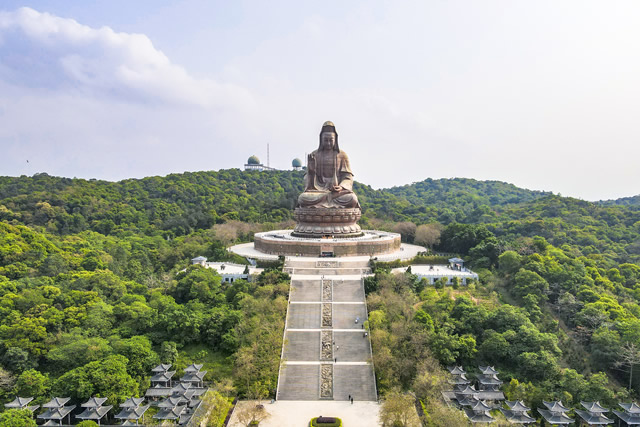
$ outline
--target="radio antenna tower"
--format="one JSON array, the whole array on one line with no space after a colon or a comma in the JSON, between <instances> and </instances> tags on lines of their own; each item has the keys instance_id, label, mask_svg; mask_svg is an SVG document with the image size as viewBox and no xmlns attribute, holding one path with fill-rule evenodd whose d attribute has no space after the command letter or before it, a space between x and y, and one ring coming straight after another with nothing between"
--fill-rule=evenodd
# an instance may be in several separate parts
<instances>
[{"instance_id":1,"label":"radio antenna tower","mask_svg":"<svg viewBox=\"0 0 640 427\"><path fill-rule=\"evenodd\" d=\"M270 168L269 148L269 144L267 142L267 167Z\"/></svg>"}]
</instances>

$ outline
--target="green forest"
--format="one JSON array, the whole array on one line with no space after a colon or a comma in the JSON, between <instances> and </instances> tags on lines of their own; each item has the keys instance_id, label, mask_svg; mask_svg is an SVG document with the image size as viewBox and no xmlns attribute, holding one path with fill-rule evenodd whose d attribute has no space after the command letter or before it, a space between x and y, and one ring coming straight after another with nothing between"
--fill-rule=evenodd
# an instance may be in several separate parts
<instances>
[{"instance_id":1,"label":"green forest","mask_svg":"<svg viewBox=\"0 0 640 427\"><path fill-rule=\"evenodd\" d=\"M150 369L159 363L172 363L179 370L192 363L205 363L206 379L229 396L274 396L289 289L289 276L274 269L264 273L254 282L222 283L214 270L190 265L190 259L201 254L211 260L238 261L224 249L230 244L251 241L254 232L292 227L294 201L302 190L302 171L243 171L232 169L110 182L38 175L0 178L0 400L5 403L17 395L34 396L39 404L55 395L72 397L75 404L93 395L108 397L112 405L149 388ZM544 400L560 399L569 406L596 399L608 407L637 398L640 382L640 207L639 197L594 203L543 192L524 190L507 183L466 179L426 180L415 184L379 190L358 182L353 186L363 208L361 227L400 232L404 242L423 244L438 253L461 255L481 278L469 286L428 286L411 274L392 275L384 264L375 265L375 275L366 280L369 321L379 393L411 391L420 399L430 426L445 418L454 426L457 418L438 403L440 390L447 385L443 367L456 364L475 372L479 364L496 366L508 399L522 399L534 409Z\"/></svg>"}]
</instances>

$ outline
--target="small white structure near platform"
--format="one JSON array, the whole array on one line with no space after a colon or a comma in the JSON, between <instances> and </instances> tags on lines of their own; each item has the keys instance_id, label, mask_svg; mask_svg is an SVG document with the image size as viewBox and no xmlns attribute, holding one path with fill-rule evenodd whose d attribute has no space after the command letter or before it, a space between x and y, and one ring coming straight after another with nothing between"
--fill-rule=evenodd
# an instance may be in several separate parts
<instances>
[{"instance_id":1,"label":"small white structure near platform","mask_svg":"<svg viewBox=\"0 0 640 427\"><path fill-rule=\"evenodd\" d=\"M429 284L435 284L435 281L444 278L448 279L447 284L453 284L452 280L454 277L458 277L463 285L466 285L468 280L471 279L478 280L478 274L466 268L457 269L447 265L411 265L411 273L414 274L420 278L426 278ZM402 267L391 270L395 273L405 273L408 267Z\"/></svg>"},{"instance_id":2,"label":"small white structure near platform","mask_svg":"<svg viewBox=\"0 0 640 427\"><path fill-rule=\"evenodd\" d=\"M206 257L199 256L191 260L193 265L198 264L206 268L210 268L215 269L222 278L222 282L231 283L239 279L243 279L248 281L252 281L252 276L256 276L263 272L264 269L249 265L245 265L226 262L208 262Z\"/></svg>"}]
</instances>

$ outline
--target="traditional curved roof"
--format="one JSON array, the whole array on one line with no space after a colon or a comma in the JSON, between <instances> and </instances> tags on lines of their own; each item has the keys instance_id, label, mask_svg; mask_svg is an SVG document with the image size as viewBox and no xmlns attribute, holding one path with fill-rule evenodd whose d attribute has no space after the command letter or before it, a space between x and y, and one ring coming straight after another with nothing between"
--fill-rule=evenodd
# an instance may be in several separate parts
<instances>
[{"instance_id":1,"label":"traditional curved roof","mask_svg":"<svg viewBox=\"0 0 640 427\"><path fill-rule=\"evenodd\" d=\"M520 400L515 400L517 401L505 401L506 405L510 408L510 410L518 412L523 411L528 411L531 409L524 405L524 402Z\"/></svg>"},{"instance_id":2,"label":"traditional curved roof","mask_svg":"<svg viewBox=\"0 0 640 427\"><path fill-rule=\"evenodd\" d=\"M606 408L602 407L599 402L599 401L592 402L588 402L580 401L581 405L589 412L594 413L605 413L610 411Z\"/></svg>"}]
</instances>

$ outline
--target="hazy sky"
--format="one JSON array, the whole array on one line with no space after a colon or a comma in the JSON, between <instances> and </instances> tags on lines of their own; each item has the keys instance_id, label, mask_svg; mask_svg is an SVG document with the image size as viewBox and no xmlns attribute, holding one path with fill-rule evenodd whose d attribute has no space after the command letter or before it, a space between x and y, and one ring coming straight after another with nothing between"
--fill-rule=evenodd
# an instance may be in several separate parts
<instances>
[{"instance_id":1,"label":"hazy sky","mask_svg":"<svg viewBox=\"0 0 640 427\"><path fill-rule=\"evenodd\" d=\"M370 1L59 0L22 2L3 0L0 4L0 175L31 175L38 172L71 177L118 179L180 172L239 167L254 153L266 164L266 144L270 144L270 166L284 169L317 147L319 129L326 119L336 123L342 149L349 154L356 179L378 188L443 177L464 177L507 181L526 188L545 190L591 200L640 194L640 2L634 1Z\"/></svg>"}]
</instances>

